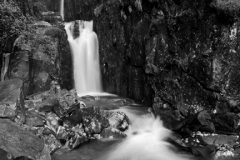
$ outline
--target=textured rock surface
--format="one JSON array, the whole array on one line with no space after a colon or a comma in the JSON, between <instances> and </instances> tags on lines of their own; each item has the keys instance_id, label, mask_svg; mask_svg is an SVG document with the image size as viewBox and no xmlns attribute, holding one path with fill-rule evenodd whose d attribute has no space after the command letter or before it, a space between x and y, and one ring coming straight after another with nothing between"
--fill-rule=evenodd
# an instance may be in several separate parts
<instances>
[{"instance_id":1,"label":"textured rock surface","mask_svg":"<svg viewBox=\"0 0 240 160\"><path fill-rule=\"evenodd\" d=\"M14 79L8 80L0 83L0 91L1 89L0 98L0 117L5 117L12 118L12 119L16 118L15 120L19 121L20 123L24 123L25 121L25 108L24 104L23 85L23 81L20 79L16 78Z\"/></svg>"},{"instance_id":2,"label":"textured rock surface","mask_svg":"<svg viewBox=\"0 0 240 160\"><path fill-rule=\"evenodd\" d=\"M34 159L38 156L36 155L41 155L44 148L44 141L27 131L17 125L13 122L9 120L5 119L0 119L0 147L8 152L14 156L12 157L18 157L23 156L28 157Z\"/></svg>"},{"instance_id":3,"label":"textured rock surface","mask_svg":"<svg viewBox=\"0 0 240 160\"><path fill-rule=\"evenodd\" d=\"M77 19L94 20L94 28L98 35L100 44L100 52L103 81L106 91L128 96L137 100L154 103L155 110L166 105L176 109L183 108L190 110L215 109L220 103L230 110L234 107L237 111L238 101L238 72L239 68L238 59L238 43L239 39L238 33L239 23L235 15L224 11L218 8L214 4L209 1L205 0L190 2L187 0L181 1L169 1L165 0L159 1L120 1L115 0L111 1L87 1L83 3L69 0L65 1L66 13L66 19L71 20Z\"/></svg>"}]
</instances>

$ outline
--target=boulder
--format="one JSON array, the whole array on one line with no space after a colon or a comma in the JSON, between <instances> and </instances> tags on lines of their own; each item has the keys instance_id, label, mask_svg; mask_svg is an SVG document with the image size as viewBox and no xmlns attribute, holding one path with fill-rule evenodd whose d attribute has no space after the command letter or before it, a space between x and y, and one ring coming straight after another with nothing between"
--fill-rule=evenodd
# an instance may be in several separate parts
<instances>
[{"instance_id":1,"label":"boulder","mask_svg":"<svg viewBox=\"0 0 240 160\"><path fill-rule=\"evenodd\" d=\"M104 129L103 130L100 135L100 139L116 139L125 138L126 136L126 134L122 132L117 129L110 127Z\"/></svg>"},{"instance_id":2,"label":"boulder","mask_svg":"<svg viewBox=\"0 0 240 160\"><path fill-rule=\"evenodd\" d=\"M14 157L18 157L22 156L27 157L33 159L37 159L37 157L47 156L44 152L44 141L30 132L24 129L16 124L10 120L6 119L0 119L0 148L1 148L9 153Z\"/></svg>"},{"instance_id":3,"label":"boulder","mask_svg":"<svg viewBox=\"0 0 240 160\"><path fill-rule=\"evenodd\" d=\"M19 78L23 80L23 81L27 81L29 76L29 52L27 51L18 51L20 52L15 52L13 56L15 58L12 58L10 63L9 66L8 74L10 79L15 78Z\"/></svg>"},{"instance_id":4,"label":"boulder","mask_svg":"<svg viewBox=\"0 0 240 160\"><path fill-rule=\"evenodd\" d=\"M129 124L129 120L125 113L119 111L115 111L107 110L108 111L104 111L104 116L107 120L108 119L111 129L112 128L116 129L120 131L126 131L124 130L128 129Z\"/></svg>"},{"instance_id":5,"label":"boulder","mask_svg":"<svg viewBox=\"0 0 240 160\"><path fill-rule=\"evenodd\" d=\"M90 135L96 134L100 134L103 129L109 126L109 123L107 119L103 115L103 110L98 107L89 107L87 108L83 108L82 111L82 116L83 124L85 128L85 132Z\"/></svg>"},{"instance_id":6,"label":"boulder","mask_svg":"<svg viewBox=\"0 0 240 160\"><path fill-rule=\"evenodd\" d=\"M16 118L15 120L21 122L19 123L24 123L25 121L25 110L24 101L23 86L23 82L21 79L15 78L14 79L8 80L0 83L0 91L1 89L0 98L0 117L7 117L12 119Z\"/></svg>"},{"instance_id":7,"label":"boulder","mask_svg":"<svg viewBox=\"0 0 240 160\"><path fill-rule=\"evenodd\" d=\"M48 27L43 31L45 33L43 34L54 38L59 38L63 32L62 30L56 27Z\"/></svg>"}]
</instances>

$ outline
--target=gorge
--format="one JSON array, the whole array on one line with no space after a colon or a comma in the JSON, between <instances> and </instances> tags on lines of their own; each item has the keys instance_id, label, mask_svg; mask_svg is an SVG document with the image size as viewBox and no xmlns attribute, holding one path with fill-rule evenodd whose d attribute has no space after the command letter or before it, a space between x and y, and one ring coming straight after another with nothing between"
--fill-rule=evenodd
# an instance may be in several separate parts
<instances>
[{"instance_id":1,"label":"gorge","mask_svg":"<svg viewBox=\"0 0 240 160\"><path fill-rule=\"evenodd\" d=\"M236 0L185 0L181 1L175 0L77 0L11 0L5 1L1 0L0 5L1 14L0 21L1 47L0 54L1 62L0 126L0 145L0 154L6 157L11 155L13 160L22 156L34 159L49 160L54 155L61 157L87 159L98 159L90 156L92 152L97 155L105 152L101 150L110 146L114 146L120 142L113 157L120 159L117 154L126 153L126 159L139 159L138 155L121 150L126 145L137 150L141 150L143 159L162 159L156 150L152 149L146 151L145 143L151 146L158 146L161 142L165 145L161 147L166 154L165 144L171 148L176 154L183 153L192 155L195 159L208 160L214 157L218 160L238 159L239 153L239 87L239 13L240 3ZM144 126L148 119L143 119L140 127L128 134L134 124L130 117L151 113L152 121ZM172 134L154 143L156 137L161 137L150 124L162 123ZM121 97L107 95L99 96L103 92L114 94ZM10 141L7 135L15 136L16 142ZM155 117L160 117L161 121L154 122ZM94 91L98 96L88 95ZM133 111L137 113L133 116L128 113ZM64 153L64 148L72 151ZM105 141L112 137L114 141ZM133 141L138 147L132 146ZM77 80L81 85L75 84ZM145 157L152 154L153 157Z\"/></svg>"}]
</instances>

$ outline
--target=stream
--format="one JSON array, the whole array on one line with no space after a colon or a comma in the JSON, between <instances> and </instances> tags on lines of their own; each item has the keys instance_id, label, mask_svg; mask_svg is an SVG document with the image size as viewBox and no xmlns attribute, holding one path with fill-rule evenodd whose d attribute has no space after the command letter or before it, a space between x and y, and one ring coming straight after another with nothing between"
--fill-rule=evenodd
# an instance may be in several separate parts
<instances>
[{"instance_id":1,"label":"stream","mask_svg":"<svg viewBox=\"0 0 240 160\"><path fill-rule=\"evenodd\" d=\"M130 121L130 126L125 132L127 136L126 138L116 139L110 139L90 140L90 142L83 144L76 149L66 152L62 154L54 154L53 157L54 160L177 160L190 160L191 156L174 152L170 143L164 140L170 137L172 132L164 127L159 117L156 118L148 112L149 107L140 105L133 103L126 105L120 105L126 100L122 98L111 96L105 96L93 101L84 101L87 106L99 106L106 110L116 110L124 112L128 117Z\"/></svg>"},{"instance_id":2,"label":"stream","mask_svg":"<svg viewBox=\"0 0 240 160\"><path fill-rule=\"evenodd\" d=\"M90 142L85 143L78 147L78 148L71 151L67 151L61 155L55 154L51 157L55 160L97 160L102 159L105 155L109 153L109 151L116 147L117 144L121 143L122 139L102 139L100 140L90 140ZM84 101L84 103L88 106L99 106L104 109L107 110L118 110L124 112L129 118L131 123L138 117L144 116L145 115L149 115L148 109L149 107L133 103L129 105L125 106L122 105L122 103L125 99L113 95L111 96L101 96L99 100L89 101Z\"/></svg>"}]
</instances>

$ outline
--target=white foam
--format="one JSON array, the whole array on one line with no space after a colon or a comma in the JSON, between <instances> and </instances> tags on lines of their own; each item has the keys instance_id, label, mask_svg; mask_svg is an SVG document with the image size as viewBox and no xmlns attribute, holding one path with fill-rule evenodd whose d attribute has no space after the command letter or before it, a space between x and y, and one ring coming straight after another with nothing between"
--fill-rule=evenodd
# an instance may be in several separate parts
<instances>
[{"instance_id":1,"label":"white foam","mask_svg":"<svg viewBox=\"0 0 240 160\"><path fill-rule=\"evenodd\" d=\"M155 118L151 116L143 116L135 120L127 131L127 138L115 146L108 154L101 159L108 160L189 160L192 158L189 156L176 153L171 149L171 144L164 140L171 136L171 131L167 129L163 126L162 122L159 118Z\"/></svg>"}]
</instances>

